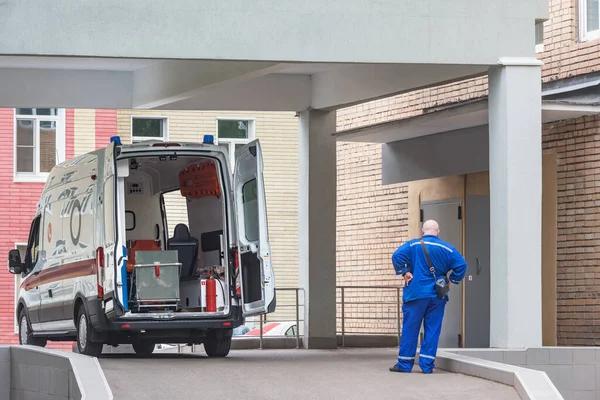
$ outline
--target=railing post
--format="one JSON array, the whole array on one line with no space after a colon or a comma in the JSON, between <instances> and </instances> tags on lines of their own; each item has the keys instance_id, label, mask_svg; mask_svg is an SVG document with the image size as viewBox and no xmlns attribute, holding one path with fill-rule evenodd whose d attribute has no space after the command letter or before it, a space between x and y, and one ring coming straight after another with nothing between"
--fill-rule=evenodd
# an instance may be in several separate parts
<instances>
[{"instance_id":1,"label":"railing post","mask_svg":"<svg viewBox=\"0 0 600 400\"><path fill-rule=\"evenodd\" d=\"M260 334L259 345L260 349L263 349L263 314L260 314L260 324L259 322L260 330Z\"/></svg>"},{"instance_id":2,"label":"railing post","mask_svg":"<svg viewBox=\"0 0 600 400\"><path fill-rule=\"evenodd\" d=\"M344 292L344 288L342 285L341 290L341 317L342 343L342 347L345 347L345 305Z\"/></svg>"},{"instance_id":3,"label":"railing post","mask_svg":"<svg viewBox=\"0 0 600 400\"><path fill-rule=\"evenodd\" d=\"M397 296L397 322L398 340L398 344L400 347L401 335L401 315L400 296L400 287L396 288Z\"/></svg>"},{"instance_id":4,"label":"railing post","mask_svg":"<svg viewBox=\"0 0 600 400\"><path fill-rule=\"evenodd\" d=\"M299 322L299 288L295 288L296 306L296 348L299 349L300 347L300 342L299 327L300 329Z\"/></svg>"}]
</instances>

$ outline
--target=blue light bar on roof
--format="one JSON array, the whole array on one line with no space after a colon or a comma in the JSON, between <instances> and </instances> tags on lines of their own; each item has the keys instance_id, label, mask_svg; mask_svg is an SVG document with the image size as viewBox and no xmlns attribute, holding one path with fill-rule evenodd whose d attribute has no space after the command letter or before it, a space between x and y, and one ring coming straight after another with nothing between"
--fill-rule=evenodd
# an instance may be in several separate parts
<instances>
[{"instance_id":1,"label":"blue light bar on roof","mask_svg":"<svg viewBox=\"0 0 600 400\"><path fill-rule=\"evenodd\" d=\"M119 136L114 136L110 138L110 143L115 142L116 142L116 145L121 145L121 140Z\"/></svg>"},{"instance_id":2,"label":"blue light bar on roof","mask_svg":"<svg viewBox=\"0 0 600 400\"><path fill-rule=\"evenodd\" d=\"M214 144L214 136L212 135L204 135L203 142L203 144Z\"/></svg>"}]
</instances>

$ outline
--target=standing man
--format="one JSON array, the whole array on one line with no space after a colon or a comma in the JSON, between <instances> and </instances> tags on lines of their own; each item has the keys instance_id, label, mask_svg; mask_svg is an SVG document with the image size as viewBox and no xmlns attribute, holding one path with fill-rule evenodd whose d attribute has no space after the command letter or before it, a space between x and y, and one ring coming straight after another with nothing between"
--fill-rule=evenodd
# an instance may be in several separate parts
<instances>
[{"instance_id":1,"label":"standing man","mask_svg":"<svg viewBox=\"0 0 600 400\"><path fill-rule=\"evenodd\" d=\"M405 243L395 251L392 257L392 262L397 275L403 275L405 283L403 290L403 326L398 361L394 366L390 367L391 372L411 372L414 364L420 327L424 321L424 338L421 348L419 360L419 366L424 373L431 373L435 367L434 363L441 331L445 305L448 300L446 293L449 281L457 285L464 277L467 267L464 257L451 245L438 238L440 230L437 221L429 220L422 225L422 238L413 239ZM436 281L441 284L436 289Z\"/></svg>"}]
</instances>

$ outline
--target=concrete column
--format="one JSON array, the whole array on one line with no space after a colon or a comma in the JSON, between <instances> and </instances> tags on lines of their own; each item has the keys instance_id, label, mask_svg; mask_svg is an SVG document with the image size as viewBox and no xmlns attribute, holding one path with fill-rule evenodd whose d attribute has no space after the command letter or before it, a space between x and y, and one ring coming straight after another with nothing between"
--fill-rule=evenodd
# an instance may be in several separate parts
<instances>
[{"instance_id":1,"label":"concrete column","mask_svg":"<svg viewBox=\"0 0 600 400\"><path fill-rule=\"evenodd\" d=\"M328 112L312 110L300 113L299 152L299 276L300 286L305 289L304 335L306 348L337 348L336 331L336 151L336 143L332 135L336 127L336 111Z\"/></svg>"},{"instance_id":2,"label":"concrete column","mask_svg":"<svg viewBox=\"0 0 600 400\"><path fill-rule=\"evenodd\" d=\"M491 242L491 347L504 348L538 347L542 345L541 266L542 157L541 140L541 62L533 58L518 59L508 58L499 60L499 66L489 69L489 122Z\"/></svg>"}]
</instances>

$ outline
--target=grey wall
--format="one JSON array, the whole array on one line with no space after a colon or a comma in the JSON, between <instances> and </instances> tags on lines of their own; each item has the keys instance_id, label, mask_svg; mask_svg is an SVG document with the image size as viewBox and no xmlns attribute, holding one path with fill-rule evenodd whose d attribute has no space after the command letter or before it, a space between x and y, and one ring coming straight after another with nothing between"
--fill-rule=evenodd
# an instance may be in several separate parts
<instances>
[{"instance_id":1,"label":"grey wall","mask_svg":"<svg viewBox=\"0 0 600 400\"><path fill-rule=\"evenodd\" d=\"M70 396L70 389L77 384L73 376L71 365L68 358L64 358L51 354L46 354L28 349L29 348L13 346L11 350L10 371L11 369L10 400L39 399L71 399L75 397Z\"/></svg>"},{"instance_id":2,"label":"grey wall","mask_svg":"<svg viewBox=\"0 0 600 400\"><path fill-rule=\"evenodd\" d=\"M542 347L523 350L505 350L499 349L475 350L451 350L455 353L477 358L528 368L545 372L566 400L593 400L600 399L600 348L596 347Z\"/></svg>"},{"instance_id":3,"label":"grey wall","mask_svg":"<svg viewBox=\"0 0 600 400\"><path fill-rule=\"evenodd\" d=\"M10 393L10 346L0 346L0 399L9 399Z\"/></svg>"},{"instance_id":4,"label":"grey wall","mask_svg":"<svg viewBox=\"0 0 600 400\"><path fill-rule=\"evenodd\" d=\"M500 56L534 56L534 19L547 19L549 9L547 0L505 0L493 1L455 0L390 1L350 0L323 1L319 0L254 0L173 0L166 2L139 0L106 0L102 2L74 0L62 0L59 7L46 7L47 0L3 0L0 4L0 37L11 39L0 41L0 54L28 54L123 57L147 57L303 61L336 61L462 64L495 64Z\"/></svg>"},{"instance_id":5,"label":"grey wall","mask_svg":"<svg viewBox=\"0 0 600 400\"><path fill-rule=\"evenodd\" d=\"M113 396L98 362L96 358L65 352L29 346L0 346L0 399L21 400L80 400L85 392L85 398L91 400L111 400Z\"/></svg>"},{"instance_id":6,"label":"grey wall","mask_svg":"<svg viewBox=\"0 0 600 400\"><path fill-rule=\"evenodd\" d=\"M484 171L489 169L489 144L488 125L475 127L416 138L382 145L382 178L383 184L392 184L432 178Z\"/></svg>"}]
</instances>

